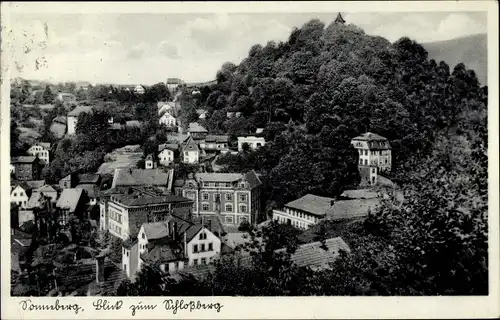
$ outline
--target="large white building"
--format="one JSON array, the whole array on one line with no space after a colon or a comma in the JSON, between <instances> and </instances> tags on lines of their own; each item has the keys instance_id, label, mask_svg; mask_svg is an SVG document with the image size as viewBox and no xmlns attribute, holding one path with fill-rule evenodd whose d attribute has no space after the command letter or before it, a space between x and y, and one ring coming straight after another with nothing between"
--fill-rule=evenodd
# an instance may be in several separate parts
<instances>
[{"instance_id":1,"label":"large white building","mask_svg":"<svg viewBox=\"0 0 500 320\"><path fill-rule=\"evenodd\" d=\"M244 144L248 144L251 150L256 150L266 144L264 137L254 136L245 136L243 137L239 137L237 138L238 142L238 151L243 151L243 146Z\"/></svg>"},{"instance_id":2,"label":"large white building","mask_svg":"<svg viewBox=\"0 0 500 320\"><path fill-rule=\"evenodd\" d=\"M40 142L36 143L28 149L27 153L34 156L38 155L38 158L44 162L45 164L49 164L50 158L50 147L51 147L50 143Z\"/></svg>"},{"instance_id":3,"label":"large white building","mask_svg":"<svg viewBox=\"0 0 500 320\"><path fill-rule=\"evenodd\" d=\"M262 183L257 175L253 170L245 174L235 173L197 173L187 179L180 191L183 197L189 198L194 201L193 208L193 216L200 217L220 216L221 222L227 225L236 225L240 224L244 221L254 224L259 222L260 208L260 187Z\"/></svg>"},{"instance_id":4,"label":"large white building","mask_svg":"<svg viewBox=\"0 0 500 320\"><path fill-rule=\"evenodd\" d=\"M391 146L389 142L386 138L374 133L368 132L364 134L356 137L352 139L351 144L358 150L359 156L359 166L376 166L380 172L391 170L392 162Z\"/></svg>"},{"instance_id":5,"label":"large white building","mask_svg":"<svg viewBox=\"0 0 500 320\"><path fill-rule=\"evenodd\" d=\"M170 112L166 111L161 116L159 120L159 124L162 125L164 125L168 127L172 127L176 126L176 118L171 115Z\"/></svg>"}]
</instances>

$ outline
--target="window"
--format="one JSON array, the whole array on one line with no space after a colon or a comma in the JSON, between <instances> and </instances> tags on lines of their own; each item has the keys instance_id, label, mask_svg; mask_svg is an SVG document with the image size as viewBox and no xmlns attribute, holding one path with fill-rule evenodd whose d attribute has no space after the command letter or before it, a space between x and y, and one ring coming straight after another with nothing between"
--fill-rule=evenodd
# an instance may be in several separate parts
<instances>
[{"instance_id":1,"label":"window","mask_svg":"<svg viewBox=\"0 0 500 320\"><path fill-rule=\"evenodd\" d=\"M375 173L376 171L376 169L374 168L372 168L372 173Z\"/></svg>"},{"instance_id":2,"label":"window","mask_svg":"<svg viewBox=\"0 0 500 320\"><path fill-rule=\"evenodd\" d=\"M215 187L219 187L219 183L216 182L215 185Z\"/></svg>"},{"instance_id":3,"label":"window","mask_svg":"<svg viewBox=\"0 0 500 320\"><path fill-rule=\"evenodd\" d=\"M359 164L363 165L361 164L363 164L363 160L361 159L359 159Z\"/></svg>"},{"instance_id":4,"label":"window","mask_svg":"<svg viewBox=\"0 0 500 320\"><path fill-rule=\"evenodd\" d=\"M389 163L388 162L387 158L386 160L385 158L385 164Z\"/></svg>"},{"instance_id":5,"label":"window","mask_svg":"<svg viewBox=\"0 0 500 320\"><path fill-rule=\"evenodd\" d=\"M232 224L234 223L233 216L226 216L226 217L225 219L227 224Z\"/></svg>"},{"instance_id":6,"label":"window","mask_svg":"<svg viewBox=\"0 0 500 320\"><path fill-rule=\"evenodd\" d=\"M17 195L17 193L14 193L13 196L16 197Z\"/></svg>"},{"instance_id":7,"label":"window","mask_svg":"<svg viewBox=\"0 0 500 320\"><path fill-rule=\"evenodd\" d=\"M208 246L208 251L213 251L213 243L209 243Z\"/></svg>"},{"instance_id":8,"label":"window","mask_svg":"<svg viewBox=\"0 0 500 320\"><path fill-rule=\"evenodd\" d=\"M201 258L201 263L202 265L207 264L206 258Z\"/></svg>"},{"instance_id":9,"label":"window","mask_svg":"<svg viewBox=\"0 0 500 320\"><path fill-rule=\"evenodd\" d=\"M203 182L203 186L205 187L209 187L209 183L207 182Z\"/></svg>"},{"instance_id":10,"label":"window","mask_svg":"<svg viewBox=\"0 0 500 320\"><path fill-rule=\"evenodd\" d=\"M20 196L25 196L24 192L22 190L20 193Z\"/></svg>"},{"instance_id":11,"label":"window","mask_svg":"<svg viewBox=\"0 0 500 320\"><path fill-rule=\"evenodd\" d=\"M247 212L247 206L245 205L240 205L240 212L245 213Z\"/></svg>"},{"instance_id":12,"label":"window","mask_svg":"<svg viewBox=\"0 0 500 320\"><path fill-rule=\"evenodd\" d=\"M199 245L195 244L193 246L193 251L194 253L198 253L198 246Z\"/></svg>"},{"instance_id":13,"label":"window","mask_svg":"<svg viewBox=\"0 0 500 320\"><path fill-rule=\"evenodd\" d=\"M187 157L188 157L188 152L184 152L184 156Z\"/></svg>"},{"instance_id":14,"label":"window","mask_svg":"<svg viewBox=\"0 0 500 320\"><path fill-rule=\"evenodd\" d=\"M242 194L241 196L240 194L240 201L247 201L247 195Z\"/></svg>"},{"instance_id":15,"label":"window","mask_svg":"<svg viewBox=\"0 0 500 320\"><path fill-rule=\"evenodd\" d=\"M188 184L188 188L189 186L190 188L194 187L194 184L191 182L189 182Z\"/></svg>"},{"instance_id":16,"label":"window","mask_svg":"<svg viewBox=\"0 0 500 320\"><path fill-rule=\"evenodd\" d=\"M233 199L233 195L230 193L226 193L225 198L226 196L226 201L232 201Z\"/></svg>"},{"instance_id":17,"label":"window","mask_svg":"<svg viewBox=\"0 0 500 320\"><path fill-rule=\"evenodd\" d=\"M202 206L202 211L209 211L209 204L205 203L203 203Z\"/></svg>"},{"instance_id":18,"label":"window","mask_svg":"<svg viewBox=\"0 0 500 320\"><path fill-rule=\"evenodd\" d=\"M246 186L247 185L243 182L241 183L240 184L240 188L245 188Z\"/></svg>"},{"instance_id":19,"label":"window","mask_svg":"<svg viewBox=\"0 0 500 320\"><path fill-rule=\"evenodd\" d=\"M129 256L129 252L127 250L126 255L128 258Z\"/></svg>"},{"instance_id":20,"label":"window","mask_svg":"<svg viewBox=\"0 0 500 320\"><path fill-rule=\"evenodd\" d=\"M142 239L145 239L145 233L142 233Z\"/></svg>"},{"instance_id":21,"label":"window","mask_svg":"<svg viewBox=\"0 0 500 320\"><path fill-rule=\"evenodd\" d=\"M209 199L209 194L207 193L202 193L202 197L204 201L205 200L208 201Z\"/></svg>"},{"instance_id":22,"label":"window","mask_svg":"<svg viewBox=\"0 0 500 320\"><path fill-rule=\"evenodd\" d=\"M368 150L365 150L365 155L368 155Z\"/></svg>"},{"instance_id":23,"label":"window","mask_svg":"<svg viewBox=\"0 0 500 320\"><path fill-rule=\"evenodd\" d=\"M225 187L229 187L228 188L232 186L231 183L225 183Z\"/></svg>"},{"instance_id":24,"label":"window","mask_svg":"<svg viewBox=\"0 0 500 320\"><path fill-rule=\"evenodd\" d=\"M205 244L201 244L201 249L200 250L201 252L205 252Z\"/></svg>"},{"instance_id":25,"label":"window","mask_svg":"<svg viewBox=\"0 0 500 320\"><path fill-rule=\"evenodd\" d=\"M193 261L193 265L198 265L198 259L194 259Z\"/></svg>"},{"instance_id":26,"label":"window","mask_svg":"<svg viewBox=\"0 0 500 320\"><path fill-rule=\"evenodd\" d=\"M366 158L364 161L365 166L366 165L368 165L368 160Z\"/></svg>"},{"instance_id":27,"label":"window","mask_svg":"<svg viewBox=\"0 0 500 320\"><path fill-rule=\"evenodd\" d=\"M200 240L204 240L207 239L207 234L205 232L201 232L203 233L200 233L199 238ZM202 245L202 250L200 251L204 251L204 245Z\"/></svg>"},{"instance_id":28,"label":"window","mask_svg":"<svg viewBox=\"0 0 500 320\"><path fill-rule=\"evenodd\" d=\"M233 209L232 204L226 204L225 207L225 211L228 212L233 212Z\"/></svg>"},{"instance_id":29,"label":"window","mask_svg":"<svg viewBox=\"0 0 500 320\"><path fill-rule=\"evenodd\" d=\"M359 154L362 155L363 155L363 150L359 150Z\"/></svg>"}]
</instances>

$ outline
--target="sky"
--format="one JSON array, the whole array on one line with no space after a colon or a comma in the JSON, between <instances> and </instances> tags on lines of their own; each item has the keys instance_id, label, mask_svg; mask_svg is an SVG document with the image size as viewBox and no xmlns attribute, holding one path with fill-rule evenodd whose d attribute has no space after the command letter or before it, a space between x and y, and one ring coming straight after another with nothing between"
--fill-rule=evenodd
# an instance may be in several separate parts
<instances>
[{"instance_id":1,"label":"sky","mask_svg":"<svg viewBox=\"0 0 500 320\"><path fill-rule=\"evenodd\" d=\"M185 14L180 13L90 14L55 14L37 13L27 14L15 13L10 16L10 53L15 64L11 70L11 78L18 76L28 79L48 80L52 82L75 81L88 81L92 83L139 84L149 85L164 81L171 77L178 77L187 82L209 81L214 79L217 71L223 63L230 61L237 64L246 57L251 46L258 43L265 45L269 40L280 41L287 40L291 30L316 17L328 25L335 19L337 12L324 13L250 13L246 14L216 13ZM342 12L345 20L362 28L367 34L385 37L392 42L404 36L422 43L449 39L487 32L486 14L479 12L440 12L424 13L420 12L404 13L393 12L375 13L357 13Z\"/></svg>"}]
</instances>

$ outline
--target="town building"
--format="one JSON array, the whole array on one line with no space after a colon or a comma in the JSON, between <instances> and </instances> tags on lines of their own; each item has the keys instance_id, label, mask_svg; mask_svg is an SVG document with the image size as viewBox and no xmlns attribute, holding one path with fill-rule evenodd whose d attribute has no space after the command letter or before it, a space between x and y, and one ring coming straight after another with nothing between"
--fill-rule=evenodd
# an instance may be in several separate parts
<instances>
[{"instance_id":1,"label":"town building","mask_svg":"<svg viewBox=\"0 0 500 320\"><path fill-rule=\"evenodd\" d=\"M167 102L158 102L157 107L158 105L158 115L162 116L165 112L169 112L173 115L175 115L176 111L176 103L174 102L169 101Z\"/></svg>"},{"instance_id":2,"label":"town building","mask_svg":"<svg viewBox=\"0 0 500 320\"><path fill-rule=\"evenodd\" d=\"M199 145L200 149L208 153L219 152L228 148L229 142L229 136L225 135L207 135L203 141L201 141Z\"/></svg>"},{"instance_id":3,"label":"town building","mask_svg":"<svg viewBox=\"0 0 500 320\"><path fill-rule=\"evenodd\" d=\"M196 113L198 114L200 120L201 119L206 119L207 115L207 111L204 109L196 109Z\"/></svg>"},{"instance_id":4,"label":"town building","mask_svg":"<svg viewBox=\"0 0 500 320\"><path fill-rule=\"evenodd\" d=\"M56 208L58 219L59 224L63 226L67 224L72 216L74 216L78 218L82 218L85 208L87 201L86 197L82 189L64 189L61 194L56 204Z\"/></svg>"},{"instance_id":5,"label":"town building","mask_svg":"<svg viewBox=\"0 0 500 320\"><path fill-rule=\"evenodd\" d=\"M27 208L28 202L29 199L32 192L32 188L24 182L14 184L15 185L11 186L10 199L10 203L16 204L17 205L21 208Z\"/></svg>"},{"instance_id":6,"label":"town building","mask_svg":"<svg viewBox=\"0 0 500 320\"><path fill-rule=\"evenodd\" d=\"M68 135L72 135L76 134L76 129L78 118L79 115L83 113L92 113L94 109L90 106L84 106L80 105L75 108L75 109L68 113L67 118L67 133Z\"/></svg>"},{"instance_id":7,"label":"town building","mask_svg":"<svg viewBox=\"0 0 500 320\"><path fill-rule=\"evenodd\" d=\"M167 87L170 92L173 93L177 88L177 87L183 83L181 79L177 78L168 78L166 82Z\"/></svg>"},{"instance_id":8,"label":"town building","mask_svg":"<svg viewBox=\"0 0 500 320\"><path fill-rule=\"evenodd\" d=\"M172 274L178 272L186 267L198 265L207 265L220 255L221 251L221 240L205 225L182 219L174 215L168 217L165 221L146 223L142 225L136 239L128 245L124 244L122 255L122 269L126 272L128 277L133 279L136 272L140 270L144 264L159 263L161 272Z\"/></svg>"},{"instance_id":9,"label":"town building","mask_svg":"<svg viewBox=\"0 0 500 320\"><path fill-rule=\"evenodd\" d=\"M11 158L11 163L14 167L14 175L16 180L39 180L42 174L43 164L38 156L22 156Z\"/></svg>"},{"instance_id":10,"label":"town building","mask_svg":"<svg viewBox=\"0 0 500 320\"><path fill-rule=\"evenodd\" d=\"M188 135L192 137L195 140L203 140L208 135L208 131L202 126L196 122L192 122L194 123L189 123L188 130Z\"/></svg>"},{"instance_id":11,"label":"town building","mask_svg":"<svg viewBox=\"0 0 500 320\"><path fill-rule=\"evenodd\" d=\"M178 150L179 145L175 144L162 144L158 146L158 158L159 164L164 165L162 166L167 166L173 163L175 158L175 151Z\"/></svg>"},{"instance_id":12,"label":"town building","mask_svg":"<svg viewBox=\"0 0 500 320\"><path fill-rule=\"evenodd\" d=\"M182 161L183 163L192 164L198 163L200 158L200 150L198 146L191 135L187 137L187 140L182 144L181 148L182 156Z\"/></svg>"},{"instance_id":13,"label":"town building","mask_svg":"<svg viewBox=\"0 0 500 320\"><path fill-rule=\"evenodd\" d=\"M43 142L39 142L37 143L36 143L28 149L27 153L33 156L39 156L37 157L45 163L43 164L49 164L50 160L50 156L51 144L49 143Z\"/></svg>"},{"instance_id":14,"label":"town building","mask_svg":"<svg viewBox=\"0 0 500 320\"><path fill-rule=\"evenodd\" d=\"M321 241L303 244L298 247L290 257L291 261L298 267L307 267L314 271L328 270L332 268L332 263L339 258L341 250L347 253L351 252L349 247L341 237L336 237L334 238L326 239L323 244ZM284 253L287 249L277 249L275 253Z\"/></svg>"},{"instance_id":15,"label":"town building","mask_svg":"<svg viewBox=\"0 0 500 320\"><path fill-rule=\"evenodd\" d=\"M145 88L141 85L136 85L134 89L134 93L141 95L145 93Z\"/></svg>"},{"instance_id":16,"label":"town building","mask_svg":"<svg viewBox=\"0 0 500 320\"><path fill-rule=\"evenodd\" d=\"M391 146L389 142L386 138L374 133L368 132L364 134L356 137L352 139L351 144L358 150L359 156L359 166L376 166L380 172L389 171L391 170L392 163Z\"/></svg>"},{"instance_id":17,"label":"town building","mask_svg":"<svg viewBox=\"0 0 500 320\"><path fill-rule=\"evenodd\" d=\"M193 216L219 216L223 224L230 225L238 225L245 221L254 224L258 223L261 218L260 201L260 190L261 182L257 174L253 170L245 174L233 173L196 173L184 181L184 185L181 192L183 196L194 201L193 208Z\"/></svg>"},{"instance_id":18,"label":"town building","mask_svg":"<svg viewBox=\"0 0 500 320\"><path fill-rule=\"evenodd\" d=\"M170 128L175 127L177 122L175 117L172 116L169 111L165 111L161 116L159 119L159 124L161 125L165 125L165 126Z\"/></svg>"},{"instance_id":19,"label":"town building","mask_svg":"<svg viewBox=\"0 0 500 320\"><path fill-rule=\"evenodd\" d=\"M124 169L115 169L114 175L111 188L122 187L128 187L153 186L160 189L165 193L170 193L172 190L174 171L173 169L165 170L164 168L142 169L132 168Z\"/></svg>"},{"instance_id":20,"label":"town building","mask_svg":"<svg viewBox=\"0 0 500 320\"><path fill-rule=\"evenodd\" d=\"M76 103L76 96L70 93L58 93L56 100L65 103Z\"/></svg>"},{"instance_id":21,"label":"town building","mask_svg":"<svg viewBox=\"0 0 500 320\"><path fill-rule=\"evenodd\" d=\"M41 187L33 190L26 207L32 210L38 208L44 208L47 200L50 207L55 206L58 198L58 192L52 186L48 185L44 185Z\"/></svg>"},{"instance_id":22,"label":"town building","mask_svg":"<svg viewBox=\"0 0 500 320\"><path fill-rule=\"evenodd\" d=\"M258 136L242 136L237 138L238 142L238 151L243 151L244 149L244 144L248 144L249 148L252 150L256 150L261 147L265 145L266 141L265 141L264 137Z\"/></svg>"},{"instance_id":23,"label":"town building","mask_svg":"<svg viewBox=\"0 0 500 320\"><path fill-rule=\"evenodd\" d=\"M364 199L336 200L333 198L317 196L317 195L308 194L300 198L285 204L283 209L273 209L273 219L281 223L289 224L300 229L307 229L318 222L323 219L336 220L344 220L355 219L365 217L380 204L380 199L376 198Z\"/></svg>"},{"instance_id":24,"label":"town building","mask_svg":"<svg viewBox=\"0 0 500 320\"><path fill-rule=\"evenodd\" d=\"M189 218L193 204L192 200L178 196L165 194L162 190L154 187L138 186L132 186L128 187L114 187L101 193L101 197L99 202L100 208L100 226L101 230L108 230L114 236L124 240L136 237L142 224L156 220L164 220L169 214L176 213L182 214Z\"/></svg>"}]
</instances>

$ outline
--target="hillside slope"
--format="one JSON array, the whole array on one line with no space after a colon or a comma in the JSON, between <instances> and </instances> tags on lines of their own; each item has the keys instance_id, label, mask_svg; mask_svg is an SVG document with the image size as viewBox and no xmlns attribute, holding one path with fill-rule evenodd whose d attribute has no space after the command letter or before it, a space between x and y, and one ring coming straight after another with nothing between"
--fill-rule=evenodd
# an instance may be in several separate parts
<instances>
[{"instance_id":1,"label":"hillside slope","mask_svg":"<svg viewBox=\"0 0 500 320\"><path fill-rule=\"evenodd\" d=\"M487 34L478 34L476 35L462 37L450 40L436 42L424 43L421 45L428 51L430 60L431 59L437 60L435 62L444 61L452 68L458 63L463 62L467 68L474 70L481 85L487 85Z\"/></svg>"}]
</instances>

